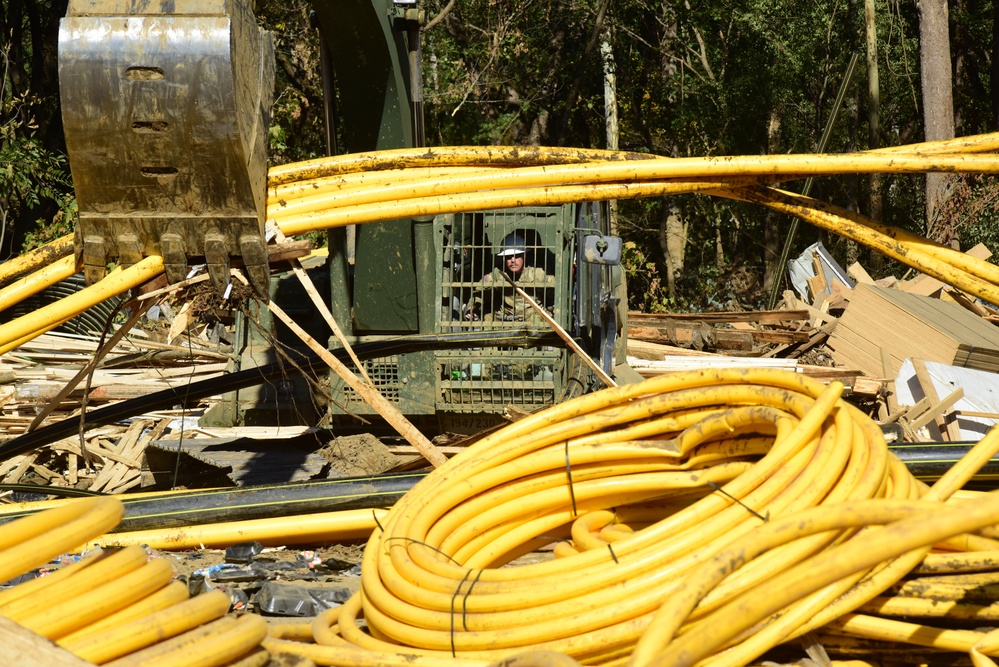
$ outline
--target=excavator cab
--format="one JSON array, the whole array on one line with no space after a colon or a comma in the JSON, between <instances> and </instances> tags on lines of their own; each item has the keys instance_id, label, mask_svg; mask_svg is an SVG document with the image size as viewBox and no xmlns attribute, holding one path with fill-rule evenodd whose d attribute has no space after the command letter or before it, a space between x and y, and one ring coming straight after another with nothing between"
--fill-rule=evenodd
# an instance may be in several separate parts
<instances>
[{"instance_id":1,"label":"excavator cab","mask_svg":"<svg viewBox=\"0 0 999 667\"><path fill-rule=\"evenodd\" d=\"M81 213L76 243L88 280L98 279L111 259L130 265L147 255L162 254L172 283L184 279L191 264L206 262L217 290L227 289L230 263L242 262L261 298L291 305L299 299L290 275L270 275L264 230L266 215L266 135L274 76L272 37L256 25L249 0L175 0L141 3L122 0L71 0L60 33L60 84L68 150ZM364 362L371 381L403 413L429 430L474 431L493 424L510 404L529 412L591 387L586 366L562 345L507 349L483 347L474 334L486 330L550 333L553 325L538 318L467 317L469 303L499 265L502 240L514 233L523 239L525 259L551 279L536 296L556 324L580 341L592 358L610 373L620 360L625 303L615 240L610 236L606 204L583 204L466 213L372 223L329 231L325 273L331 311L351 345L388 339L400 340L397 354ZM321 38L330 154L423 146L420 30L425 17L416 0L313 0L314 16ZM276 406L272 418L295 419L280 403L303 399L263 389L232 394L215 416L216 423L265 423L268 403ZM308 416L308 420L347 424L374 411L334 374L330 377L325 413ZM466 349L407 352L405 338L459 332L469 335ZM240 368L274 359L268 345L243 318L237 341L243 340ZM493 284L489 302L518 298L509 285ZM252 317L277 332L263 307ZM341 345L330 335L330 348Z\"/></svg>"}]
</instances>

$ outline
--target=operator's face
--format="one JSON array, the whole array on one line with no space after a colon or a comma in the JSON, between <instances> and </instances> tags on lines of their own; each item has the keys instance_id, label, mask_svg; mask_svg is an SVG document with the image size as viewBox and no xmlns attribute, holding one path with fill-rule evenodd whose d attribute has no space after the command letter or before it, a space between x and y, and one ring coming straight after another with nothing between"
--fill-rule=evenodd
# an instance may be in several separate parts
<instances>
[{"instance_id":1,"label":"operator's face","mask_svg":"<svg viewBox=\"0 0 999 667\"><path fill-rule=\"evenodd\" d=\"M509 272L515 274L520 272L524 266L524 254L518 254L516 255L509 255L506 259L506 267Z\"/></svg>"}]
</instances>

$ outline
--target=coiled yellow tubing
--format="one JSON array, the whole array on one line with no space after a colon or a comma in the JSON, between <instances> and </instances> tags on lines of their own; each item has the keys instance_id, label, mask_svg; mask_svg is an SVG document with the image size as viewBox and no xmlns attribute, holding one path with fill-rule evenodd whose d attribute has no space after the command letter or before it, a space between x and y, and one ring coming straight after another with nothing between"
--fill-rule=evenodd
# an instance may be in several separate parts
<instances>
[{"instance_id":1,"label":"coiled yellow tubing","mask_svg":"<svg viewBox=\"0 0 999 667\"><path fill-rule=\"evenodd\" d=\"M211 667L227 665L244 656L268 655L258 647L266 632L266 622L260 617L225 618L231 604L227 595L216 590L190 599L186 584L171 581L174 571L165 559L149 559L143 547L131 546L117 551L96 552L49 575L0 591L0 615L52 640L76 655L95 664L117 667L138 667L145 664L160 667ZM5 580L43 565L55 557L110 530L120 521L125 509L121 501L110 496L76 501L6 524L0 532L0 580Z\"/></svg>"},{"instance_id":2,"label":"coiled yellow tubing","mask_svg":"<svg viewBox=\"0 0 999 667\"><path fill-rule=\"evenodd\" d=\"M366 545L362 565L361 591L341 607L318 616L312 628L313 644L301 642L302 630L283 627L263 643L270 651L293 651L324 665L487 665L522 653L522 664L743 665L784 641L821 627L873 600L920 563L932 545L998 522L999 496L983 493L967 501L944 503L999 447L999 431L993 431L930 490L918 483L887 449L879 427L839 396L842 388L783 371L734 369L674 373L637 384L603 390L541 411L481 440L421 481L392 508ZM510 560L571 535L574 543L556 548L565 557L504 567ZM972 632L978 653L989 653L993 645Z\"/></svg>"}]
</instances>

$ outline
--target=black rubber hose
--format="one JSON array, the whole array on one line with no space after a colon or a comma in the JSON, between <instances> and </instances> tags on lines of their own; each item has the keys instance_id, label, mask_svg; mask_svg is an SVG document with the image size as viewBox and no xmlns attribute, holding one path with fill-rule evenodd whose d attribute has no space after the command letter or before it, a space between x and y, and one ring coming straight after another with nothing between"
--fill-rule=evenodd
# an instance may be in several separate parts
<instances>
[{"instance_id":1,"label":"black rubber hose","mask_svg":"<svg viewBox=\"0 0 999 667\"><path fill-rule=\"evenodd\" d=\"M934 442L930 443L902 443L889 445L889 450L903 462L914 477L924 482L931 483L937 480L970 450L977 443L973 442ZM983 466L971 479L968 486L991 488L995 488L999 479L999 457L995 457Z\"/></svg>"},{"instance_id":2,"label":"black rubber hose","mask_svg":"<svg viewBox=\"0 0 999 667\"><path fill-rule=\"evenodd\" d=\"M168 528L348 510L390 507L428 473L423 471L378 475L225 489L177 491L131 497L127 495L119 496L125 507L124 519L110 532ZM0 524L32 514L40 510L27 510L0 515Z\"/></svg>"},{"instance_id":3,"label":"black rubber hose","mask_svg":"<svg viewBox=\"0 0 999 667\"><path fill-rule=\"evenodd\" d=\"M116 422L136 415L202 399L228 392L290 377L301 371L315 372L329 367L316 355L310 352L295 364L275 363L192 383L181 387L165 389L145 396L109 405L87 412L84 416L84 427L91 427ZM356 355L362 360L425 350L500 346L506 347L565 346L560 338L552 332L520 329L512 330L415 335L358 345L353 348ZM0 461L37 449L77 433L80 427L80 419L72 417L19 436L0 445ZM343 363L351 363L345 350L339 348L332 353Z\"/></svg>"}]
</instances>

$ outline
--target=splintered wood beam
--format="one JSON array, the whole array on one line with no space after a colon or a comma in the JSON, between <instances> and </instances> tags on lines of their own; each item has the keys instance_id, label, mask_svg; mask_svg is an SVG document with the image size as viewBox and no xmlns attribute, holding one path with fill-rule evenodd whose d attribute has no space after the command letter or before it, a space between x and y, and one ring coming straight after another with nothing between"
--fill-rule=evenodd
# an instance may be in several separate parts
<instances>
[{"instance_id":1,"label":"splintered wood beam","mask_svg":"<svg viewBox=\"0 0 999 667\"><path fill-rule=\"evenodd\" d=\"M650 323L661 320L696 321L708 323L753 322L764 324L774 324L803 321L809 319L809 311L801 309L784 310L721 312L687 313L652 314L641 313L632 311L628 313L629 321Z\"/></svg>"},{"instance_id":2,"label":"splintered wood beam","mask_svg":"<svg viewBox=\"0 0 999 667\"><path fill-rule=\"evenodd\" d=\"M271 312L286 325L360 396L405 439L434 466L439 467L448 461L447 456L439 450L393 405L373 386L366 383L341 362L333 354L310 335L285 312L271 300L267 305ZM245 284L249 284L247 280L239 271L232 271L232 275Z\"/></svg>"}]
</instances>

